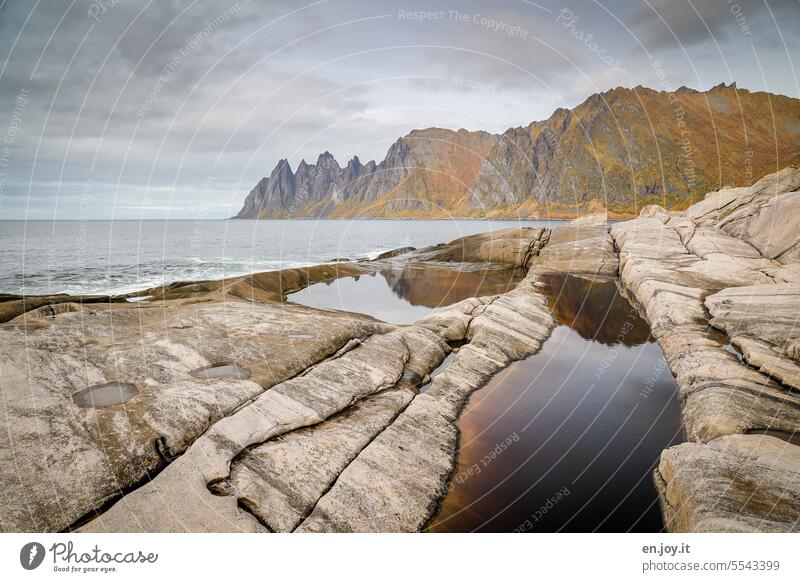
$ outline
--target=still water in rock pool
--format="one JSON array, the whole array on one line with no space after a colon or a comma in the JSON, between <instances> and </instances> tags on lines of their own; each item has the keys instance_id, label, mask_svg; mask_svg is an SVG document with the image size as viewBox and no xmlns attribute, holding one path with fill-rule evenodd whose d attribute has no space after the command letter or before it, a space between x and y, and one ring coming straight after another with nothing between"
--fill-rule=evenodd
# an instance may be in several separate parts
<instances>
[{"instance_id":1,"label":"still water in rock pool","mask_svg":"<svg viewBox=\"0 0 800 582\"><path fill-rule=\"evenodd\" d=\"M539 353L508 367L472 396L459 420L460 449L450 485L439 511L429 525L429 531L541 531L661 531L663 524L651 475L662 450L684 440L675 384L658 345L651 339L649 327L627 300L619 294L615 283L559 275L541 277L558 325Z\"/></svg>"},{"instance_id":2,"label":"still water in rock pool","mask_svg":"<svg viewBox=\"0 0 800 582\"><path fill-rule=\"evenodd\" d=\"M138 394L138 391L134 384L118 382L99 384L88 387L78 392L73 395L73 401L79 406L86 408L102 408L119 404L123 404Z\"/></svg>"},{"instance_id":3,"label":"still water in rock pool","mask_svg":"<svg viewBox=\"0 0 800 582\"><path fill-rule=\"evenodd\" d=\"M409 324L437 309L471 297L491 295L508 292L524 277L523 273L510 269L491 268L474 271L445 266L439 267L404 265L396 267L389 267L379 272L360 276L340 278L332 281L313 285L289 296L289 301L317 308L334 309L367 314L392 324Z\"/></svg>"}]
</instances>

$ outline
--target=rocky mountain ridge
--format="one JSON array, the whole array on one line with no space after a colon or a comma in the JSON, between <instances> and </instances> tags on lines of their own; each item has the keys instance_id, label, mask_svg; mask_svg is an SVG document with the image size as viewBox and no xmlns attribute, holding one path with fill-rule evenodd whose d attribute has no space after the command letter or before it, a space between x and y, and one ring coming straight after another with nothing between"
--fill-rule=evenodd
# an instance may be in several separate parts
<instances>
[{"instance_id":1,"label":"rocky mountain ridge","mask_svg":"<svg viewBox=\"0 0 800 582\"><path fill-rule=\"evenodd\" d=\"M800 100L762 92L752 92L723 84L704 92L683 87L671 93L641 87L619 88L593 95L573 109L557 109L549 119L510 129L502 134L433 128L414 130L394 143L381 163L353 158L343 167L326 150L313 165L303 160L294 172L286 159L280 160L269 177L264 177L248 195L240 212L234 218L253 218L500 217L572 216L606 208L617 215L634 214L643 206L654 203L673 209L685 208L708 192L727 185L748 186L759 176L800 160Z\"/></svg>"}]
</instances>

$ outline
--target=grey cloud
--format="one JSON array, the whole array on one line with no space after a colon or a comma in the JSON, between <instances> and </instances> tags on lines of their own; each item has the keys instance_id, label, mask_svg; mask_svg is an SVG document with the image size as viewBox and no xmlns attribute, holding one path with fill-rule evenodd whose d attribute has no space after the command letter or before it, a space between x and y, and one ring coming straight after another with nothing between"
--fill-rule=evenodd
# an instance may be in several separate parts
<instances>
[{"instance_id":1,"label":"grey cloud","mask_svg":"<svg viewBox=\"0 0 800 582\"><path fill-rule=\"evenodd\" d=\"M116 200L120 210L138 217L137 203L149 217L171 202L185 214L213 174L213 200L202 203L222 218L280 158L313 160L326 148L342 161L356 153L363 159L382 158L391 141L415 127L429 125L497 129L548 116L553 107L576 105L592 92L618 85L654 84L652 67L635 41L617 21L591 0L539 0L544 10L521 1L437 0L405 1L327 0L267 27L275 19L313 3L305 0L238 0L197 0L121 0L95 19L89 15L91 0L80 0L65 14L68 3L39 3L10 51L34 4L20 0L7 0L0 9L0 64L10 57L0 80L0 135L7 130L21 88L30 96L13 144L0 201L0 217L46 216L56 211L63 217L80 212L81 189L91 180L94 218L109 215ZM785 72L797 50L789 28L800 12L797 1L769 2L786 33L790 55L776 39L774 24L761 6L742 2L770 90L794 94L794 83ZM699 86L666 30L642 1L632 13L629 2L606 0L605 7L631 27L646 46L659 48L674 85ZM705 81L720 82L721 63L687 2L654 3L689 49ZM736 54L740 85L761 89L761 72L749 61L733 16L697 1L725 55ZM416 22L398 20L398 10L453 10L507 24L502 30L473 21ZM615 75L575 30L591 36L604 53L622 59L631 76ZM451 82L455 73L494 87L501 98ZM580 17L573 30L556 21L562 5ZM533 73L539 82L505 60ZM528 34L507 34L510 26ZM206 34L208 22L217 22Z\"/></svg>"},{"instance_id":2,"label":"grey cloud","mask_svg":"<svg viewBox=\"0 0 800 582\"><path fill-rule=\"evenodd\" d=\"M777 15L779 24L786 32L793 31L789 22L797 22L800 11L800 2L796 0L769 0L765 2L735 2L731 1L707 2L696 0L650 0L641 4L629 18L629 25L649 48L678 48L679 44L689 46L704 42L724 42L735 39L743 42L765 37L776 30L769 16L768 6Z\"/></svg>"}]
</instances>

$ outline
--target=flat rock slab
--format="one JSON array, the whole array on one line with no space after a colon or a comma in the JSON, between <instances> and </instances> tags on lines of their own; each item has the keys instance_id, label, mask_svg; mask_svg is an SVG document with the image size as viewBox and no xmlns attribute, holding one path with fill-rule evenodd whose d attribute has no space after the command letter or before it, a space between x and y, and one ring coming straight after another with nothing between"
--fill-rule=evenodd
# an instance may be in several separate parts
<instances>
[{"instance_id":1,"label":"flat rock slab","mask_svg":"<svg viewBox=\"0 0 800 582\"><path fill-rule=\"evenodd\" d=\"M247 450L233 460L229 479L219 485L222 494L233 496L273 532L291 532L311 513L318 501L356 456L402 412L414 397L414 391L408 388L393 388L363 399L344 411L315 426L297 430Z\"/></svg>"},{"instance_id":2,"label":"flat rock slab","mask_svg":"<svg viewBox=\"0 0 800 582\"><path fill-rule=\"evenodd\" d=\"M444 356L446 345L438 335L423 329L406 328L386 334L370 336L359 345L336 358L321 363L309 369L307 373L277 385L234 414L219 421L192 445L186 452L151 481L131 493L83 528L87 531L190 531L204 532L246 528L259 521L242 519L235 496L215 495L208 488L230 480L231 461L246 449L299 429L316 425L341 412L360 400L395 386L402 380L407 365L411 360L408 342L426 342L439 349L440 356L430 363L431 370ZM199 504L215 508L213 513L196 511ZM161 505L161 511L153 511L153 505Z\"/></svg>"},{"instance_id":3,"label":"flat rock slab","mask_svg":"<svg viewBox=\"0 0 800 582\"><path fill-rule=\"evenodd\" d=\"M141 480L150 478L171 458L181 453L213 424L263 393L264 389L293 376L329 356L351 340L394 328L371 319L287 306L230 300L222 302L181 302L169 305L128 304L96 305L62 304L56 313L35 310L0 326L0 380L6 405L0 417L0 522L4 531L57 531L68 527ZM134 385L135 393L123 403L104 407L84 407L76 397L92 386L117 382ZM253 373L248 380L224 376L208 379L192 377L191 370L231 361Z\"/></svg>"},{"instance_id":4,"label":"flat rock slab","mask_svg":"<svg viewBox=\"0 0 800 582\"><path fill-rule=\"evenodd\" d=\"M740 433L758 429L773 429L791 432L800 429L800 399L766 376L749 367L726 348L729 341L715 337L706 318L704 299L725 284L743 284L754 278L758 279L764 274L751 269L735 277L731 272L696 267L709 261L689 252L683 241L692 231L671 226L676 217L668 216L665 222L651 216L613 225L611 231L620 250L620 280L624 290L645 314L677 381L687 440L705 442L727 434ZM730 248L740 247L734 243Z\"/></svg>"},{"instance_id":5,"label":"flat rock slab","mask_svg":"<svg viewBox=\"0 0 800 582\"><path fill-rule=\"evenodd\" d=\"M795 389L800 391L800 284L785 283L742 287L726 289L706 298L705 303L712 317L711 323L726 332L733 342L741 351L746 361L764 373Z\"/></svg>"},{"instance_id":6,"label":"flat rock slab","mask_svg":"<svg viewBox=\"0 0 800 582\"><path fill-rule=\"evenodd\" d=\"M525 266L531 256L536 254L544 242L542 238L547 234L547 229L527 227L513 228L498 230L463 237L449 243L423 249L412 254L410 258L420 261L454 262L452 263L486 262L521 267Z\"/></svg>"},{"instance_id":7,"label":"flat rock slab","mask_svg":"<svg viewBox=\"0 0 800 582\"><path fill-rule=\"evenodd\" d=\"M468 344L460 348L452 362L434 378L426 392L418 395L390 426L371 442L342 473L330 490L319 501L310 515L294 530L300 532L412 532L421 530L435 512L439 500L446 491L448 480L454 466L458 436L455 422L470 394L511 361L519 359L538 351L554 325L544 298L529 280L513 291L500 296L467 302L417 323L423 325L432 321L443 330L451 327L441 323L451 316L458 322L466 311L472 315L467 334Z\"/></svg>"},{"instance_id":8,"label":"flat rock slab","mask_svg":"<svg viewBox=\"0 0 800 582\"><path fill-rule=\"evenodd\" d=\"M662 454L655 476L667 528L674 532L800 532L800 447L771 436L752 434L725 436L705 444L686 443L670 448Z\"/></svg>"},{"instance_id":9,"label":"flat rock slab","mask_svg":"<svg viewBox=\"0 0 800 582\"><path fill-rule=\"evenodd\" d=\"M800 168L792 165L780 171L766 176L747 189L734 189L733 199L716 213L704 216L702 220L726 232L751 244L766 258L778 260L783 263L797 262L800 256ZM691 207L686 214L694 214Z\"/></svg>"},{"instance_id":10,"label":"flat rock slab","mask_svg":"<svg viewBox=\"0 0 800 582\"><path fill-rule=\"evenodd\" d=\"M597 274L611 276L617 275L618 261L612 239L608 232L608 227L605 215L593 215L572 221L564 226L551 230L548 241L537 254L528 259L528 266L538 273L554 273Z\"/></svg>"}]
</instances>

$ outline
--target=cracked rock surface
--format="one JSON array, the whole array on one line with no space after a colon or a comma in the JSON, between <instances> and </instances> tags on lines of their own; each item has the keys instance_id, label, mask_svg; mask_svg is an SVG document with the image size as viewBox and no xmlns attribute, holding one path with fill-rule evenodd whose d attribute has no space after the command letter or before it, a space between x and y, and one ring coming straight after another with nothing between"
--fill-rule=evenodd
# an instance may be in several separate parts
<instances>
[{"instance_id":1,"label":"cracked rock surface","mask_svg":"<svg viewBox=\"0 0 800 582\"><path fill-rule=\"evenodd\" d=\"M213 423L164 469L79 528L88 531L417 531L432 516L453 467L457 440L456 418L469 394L505 365L538 350L553 325L547 306L531 277L506 294L463 300L405 327L390 326L363 316L326 311L331 317L369 328L366 334L352 333L304 368L262 390ZM535 251L543 229L536 229L521 254L506 249L521 248L518 228L496 237L491 249L503 249L500 254L486 248L473 258L482 262L489 259L517 267ZM430 375L451 351L451 345L461 346L450 365L430 382ZM313 317L317 310L298 308ZM238 357L237 364L247 367L250 363ZM412 256L415 266L425 262Z\"/></svg>"},{"instance_id":2,"label":"cracked rock surface","mask_svg":"<svg viewBox=\"0 0 800 582\"><path fill-rule=\"evenodd\" d=\"M422 261L450 262L461 263L475 263L482 262L506 264L516 267L526 267L532 256L535 256L546 242L549 230L541 228L526 227L520 228L513 227L506 229L492 231L464 237L449 243L423 249L413 254L414 259Z\"/></svg>"},{"instance_id":3,"label":"cracked rock surface","mask_svg":"<svg viewBox=\"0 0 800 582\"><path fill-rule=\"evenodd\" d=\"M656 474L666 525L670 531L713 532L777 532L796 531L800 515L800 474L796 471L800 463L800 447L770 435L725 435L707 444L685 443L669 449L662 454Z\"/></svg>"},{"instance_id":4,"label":"cracked rock surface","mask_svg":"<svg viewBox=\"0 0 800 582\"><path fill-rule=\"evenodd\" d=\"M774 378L796 390L800 390L800 284L786 283L738 287L725 289L706 298L705 304L712 317L711 324L725 331L733 343L742 353L746 361L763 373Z\"/></svg>"},{"instance_id":5,"label":"cracked rock surface","mask_svg":"<svg viewBox=\"0 0 800 582\"><path fill-rule=\"evenodd\" d=\"M330 490L319 501L313 511L295 531L308 532L344 531L405 532L420 530L433 515L453 469L458 435L455 422L469 395L510 362L537 352L555 324L543 298L528 280L514 290L501 296L466 301L440 313L416 322L421 326L432 325L438 329L449 330L461 323L465 314L470 315L464 339L469 342L461 347L448 367L435 377L425 393L417 395L406 409L344 470Z\"/></svg>"},{"instance_id":6,"label":"cracked rock surface","mask_svg":"<svg viewBox=\"0 0 800 582\"><path fill-rule=\"evenodd\" d=\"M469 394L508 362L536 351L553 326L545 302L532 285L522 285L510 293L495 297L467 300L405 328L372 336L339 357L314 366L305 374L276 385L236 413L219 421L152 481L124 497L120 502L85 526L84 531L288 531L417 531L430 518L453 466L456 442L455 418ZM450 366L435 378L426 394L416 393L415 380L427 376L449 353L448 340L470 342L461 348ZM211 508L198 513L197 506Z\"/></svg>"},{"instance_id":7,"label":"cracked rock surface","mask_svg":"<svg viewBox=\"0 0 800 582\"><path fill-rule=\"evenodd\" d=\"M294 376L333 353L349 341L393 328L369 318L332 312L320 313L301 307L228 300L158 304L79 305L53 316L32 311L0 326L0 371L5 403L0 434L0 523L4 531L62 530L137 483L150 478L170 458L181 453L207 429L276 384ZM95 408L78 406L72 397L90 386L113 382L133 383L138 395L121 405ZM212 380L192 377L191 370L231 361L253 373L247 380L224 376Z\"/></svg>"},{"instance_id":8,"label":"cracked rock surface","mask_svg":"<svg viewBox=\"0 0 800 582\"><path fill-rule=\"evenodd\" d=\"M596 214L574 220L562 227L551 230L547 243L537 255L531 257L528 264L539 273L595 274L609 276L616 276L618 268L618 261L614 248L612 239L609 235L605 215Z\"/></svg>"},{"instance_id":9,"label":"cracked rock surface","mask_svg":"<svg viewBox=\"0 0 800 582\"><path fill-rule=\"evenodd\" d=\"M797 284L793 284L800 233L794 222L797 213L783 221L776 216L776 208L786 212L800 208L800 168L791 167L762 179L750 188L732 188L713 193L681 214L647 206L638 219L613 225L610 230L619 253L621 286L645 314L677 380L687 439L691 442L664 451L655 474L667 526L671 531L797 531L800 466L797 445L757 433L784 435L790 440L800 429L800 396L797 392ZM775 457L766 475L762 475L762 461ZM788 500L777 509L772 507L778 498ZM782 223L774 227L766 225L766 220Z\"/></svg>"}]
</instances>

